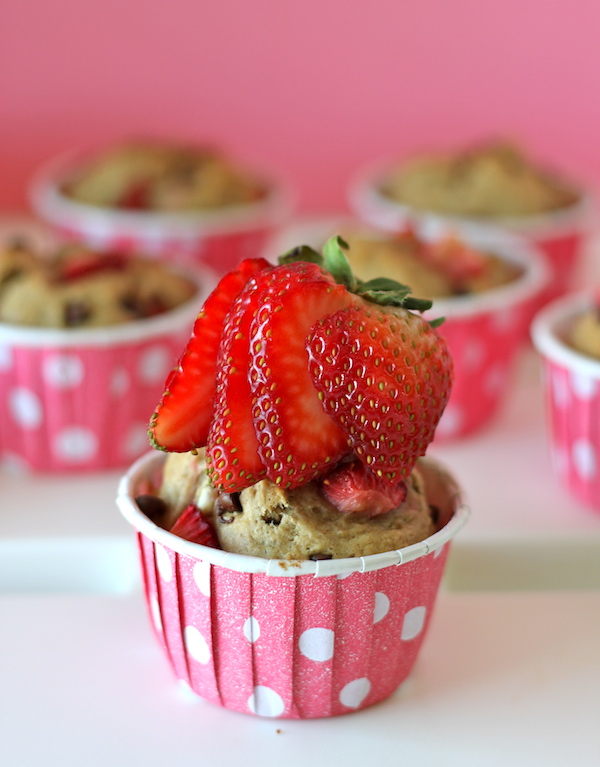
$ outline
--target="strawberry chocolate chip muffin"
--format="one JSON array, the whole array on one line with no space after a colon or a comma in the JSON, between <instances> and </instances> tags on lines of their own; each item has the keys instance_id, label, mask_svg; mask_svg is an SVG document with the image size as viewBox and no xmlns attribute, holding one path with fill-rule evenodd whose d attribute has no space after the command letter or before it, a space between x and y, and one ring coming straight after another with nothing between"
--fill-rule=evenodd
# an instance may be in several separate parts
<instances>
[{"instance_id":1,"label":"strawberry chocolate chip muffin","mask_svg":"<svg viewBox=\"0 0 600 767\"><path fill-rule=\"evenodd\" d=\"M190 341L167 380L164 393L151 419L150 441L169 456L154 451L133 465L119 484L119 508L137 530L148 604L155 630L177 677L198 694L223 707L262 716L294 718L326 717L351 712L387 698L410 672L429 624L450 540L467 518L457 485L443 468L423 457L447 402L452 384L452 360L435 324L420 314L432 303L411 297L409 288L389 279L358 280L349 267L344 240L334 237L325 245L323 255L302 246L282 256L277 267L262 259L247 259L221 279L196 319Z\"/></svg>"},{"instance_id":2,"label":"strawberry chocolate chip muffin","mask_svg":"<svg viewBox=\"0 0 600 767\"><path fill-rule=\"evenodd\" d=\"M58 246L52 253L39 254L21 243L8 244L0 254L0 322L36 327L69 328L85 328L107 326L155 316L169 311L183 304L197 293L197 284L191 279L179 274L157 262L141 258L131 258L115 252L96 252L79 245Z\"/></svg>"},{"instance_id":3,"label":"strawberry chocolate chip muffin","mask_svg":"<svg viewBox=\"0 0 600 767\"><path fill-rule=\"evenodd\" d=\"M83 165L64 186L65 195L78 202L90 205L127 210L188 211L219 208L253 202L264 196L266 191L264 183L239 168L215 148L145 140L127 143L107 150Z\"/></svg>"}]
</instances>

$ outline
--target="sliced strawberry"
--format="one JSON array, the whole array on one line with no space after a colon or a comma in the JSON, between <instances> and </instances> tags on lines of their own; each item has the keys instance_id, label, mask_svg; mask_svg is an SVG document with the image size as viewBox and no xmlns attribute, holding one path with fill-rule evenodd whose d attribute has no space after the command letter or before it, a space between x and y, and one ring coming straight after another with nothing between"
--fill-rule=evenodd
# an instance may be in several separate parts
<instances>
[{"instance_id":1,"label":"sliced strawberry","mask_svg":"<svg viewBox=\"0 0 600 767\"><path fill-rule=\"evenodd\" d=\"M293 488L309 481L348 452L348 438L324 410L308 370L308 358L305 345L308 332L315 322L347 305L351 298L346 288L335 283L332 278L315 264L298 262L277 268L269 275L270 283L259 298L257 314L252 323L250 381L254 399L253 412L254 425L259 444L259 453L269 479L286 488Z\"/></svg>"},{"instance_id":2,"label":"sliced strawberry","mask_svg":"<svg viewBox=\"0 0 600 767\"><path fill-rule=\"evenodd\" d=\"M150 199L151 183L149 179L139 179L131 184L124 192L118 202L117 207L128 210L147 210L150 206Z\"/></svg>"},{"instance_id":3,"label":"sliced strawberry","mask_svg":"<svg viewBox=\"0 0 600 767\"><path fill-rule=\"evenodd\" d=\"M236 492L258 481L266 473L258 452L258 444L252 417L252 398L248 376L249 362L249 338L250 328L257 306L258 286L269 272L265 271L251 278L242 292L233 303L225 321L217 364L216 395L212 422L209 430L206 453L208 474L213 485L222 492Z\"/></svg>"},{"instance_id":4,"label":"sliced strawberry","mask_svg":"<svg viewBox=\"0 0 600 767\"><path fill-rule=\"evenodd\" d=\"M221 340L224 320L233 302L241 292L252 275L273 267L264 258L245 260L234 270L225 275L206 301L195 322L191 338L176 367L168 376L163 396L151 419L149 430L150 440L156 448L176 452L187 452L206 445L215 396L217 357Z\"/></svg>"},{"instance_id":5,"label":"sliced strawberry","mask_svg":"<svg viewBox=\"0 0 600 767\"><path fill-rule=\"evenodd\" d=\"M61 266L60 271L59 279L63 281L73 281L104 271L120 271L125 268L127 261L127 257L120 253L114 252L97 253L90 251L81 251L73 254L66 255L64 262Z\"/></svg>"},{"instance_id":6,"label":"sliced strawberry","mask_svg":"<svg viewBox=\"0 0 600 767\"><path fill-rule=\"evenodd\" d=\"M353 305L325 318L316 324L307 342L312 380L323 398L324 408L349 437L356 455L392 489L402 480L406 479L431 441L450 394L453 370L448 348L435 329L423 318L403 308L378 306L354 296Z\"/></svg>"},{"instance_id":7,"label":"sliced strawberry","mask_svg":"<svg viewBox=\"0 0 600 767\"><path fill-rule=\"evenodd\" d=\"M216 534L211 526L195 504L189 504L183 511L170 530L170 532L189 541L216 548L220 548Z\"/></svg>"},{"instance_id":8,"label":"sliced strawberry","mask_svg":"<svg viewBox=\"0 0 600 767\"><path fill-rule=\"evenodd\" d=\"M341 464L321 481L321 488L325 497L342 513L358 513L364 516L371 517L386 513L398 507L405 499L407 492L406 484L402 481L392 487L370 471L359 459Z\"/></svg>"}]
</instances>

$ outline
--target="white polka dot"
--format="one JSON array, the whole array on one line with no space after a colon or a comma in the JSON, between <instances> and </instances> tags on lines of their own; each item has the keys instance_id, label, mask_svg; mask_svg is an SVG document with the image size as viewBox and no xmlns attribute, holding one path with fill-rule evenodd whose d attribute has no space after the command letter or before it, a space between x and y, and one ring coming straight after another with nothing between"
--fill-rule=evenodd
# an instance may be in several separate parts
<instances>
[{"instance_id":1,"label":"white polka dot","mask_svg":"<svg viewBox=\"0 0 600 767\"><path fill-rule=\"evenodd\" d=\"M170 582L173 577L173 573L172 564L168 553L164 547L156 543L155 548L155 555L157 568L162 579L166 582Z\"/></svg>"},{"instance_id":2,"label":"white polka dot","mask_svg":"<svg viewBox=\"0 0 600 767\"><path fill-rule=\"evenodd\" d=\"M34 393L27 389L22 387L17 387L10 392L9 399L9 407L14 420L22 427L26 429L33 429L39 427L43 420L43 408L40 400Z\"/></svg>"},{"instance_id":3,"label":"white polka dot","mask_svg":"<svg viewBox=\"0 0 600 767\"><path fill-rule=\"evenodd\" d=\"M463 415L459 408L451 404L446 407L435 433L447 437L459 433L462 427L463 421Z\"/></svg>"},{"instance_id":4,"label":"white polka dot","mask_svg":"<svg viewBox=\"0 0 600 767\"><path fill-rule=\"evenodd\" d=\"M581 400L590 400L594 398L597 392L598 386L598 382L594 379L588 376L573 373L571 376L571 384L574 394Z\"/></svg>"},{"instance_id":5,"label":"white polka dot","mask_svg":"<svg viewBox=\"0 0 600 767\"><path fill-rule=\"evenodd\" d=\"M298 644L301 653L309 659L318 662L323 662L331 659L334 653L334 642L335 636L333 631L329 629L318 627L305 630L300 636Z\"/></svg>"},{"instance_id":6,"label":"white polka dot","mask_svg":"<svg viewBox=\"0 0 600 767\"><path fill-rule=\"evenodd\" d=\"M197 561L193 568L193 578L200 592L205 596L209 597L211 593L211 567L209 562Z\"/></svg>"},{"instance_id":7,"label":"white polka dot","mask_svg":"<svg viewBox=\"0 0 600 767\"><path fill-rule=\"evenodd\" d=\"M248 701L248 708L256 715L268 717L278 717L284 712L285 706L281 696L271 688L260 685L255 687L253 692Z\"/></svg>"},{"instance_id":8,"label":"white polka dot","mask_svg":"<svg viewBox=\"0 0 600 767\"><path fill-rule=\"evenodd\" d=\"M2 467L9 473L16 476L26 475L31 471L31 467L23 457L14 453L7 452L2 455Z\"/></svg>"},{"instance_id":9,"label":"white polka dot","mask_svg":"<svg viewBox=\"0 0 600 767\"><path fill-rule=\"evenodd\" d=\"M12 368L13 362L12 355L12 351L10 347L4 345L0 345L0 372L6 372Z\"/></svg>"},{"instance_id":10,"label":"white polka dot","mask_svg":"<svg viewBox=\"0 0 600 767\"><path fill-rule=\"evenodd\" d=\"M136 457L150 449L150 445L148 435L148 423L138 423L130 426L128 433L124 441L124 450L126 455L132 458Z\"/></svg>"},{"instance_id":11,"label":"white polka dot","mask_svg":"<svg viewBox=\"0 0 600 767\"><path fill-rule=\"evenodd\" d=\"M243 632L245 637L248 641L252 643L258 640L260 636L260 626L258 622L254 616L250 616L244 623L243 628Z\"/></svg>"},{"instance_id":12,"label":"white polka dot","mask_svg":"<svg viewBox=\"0 0 600 767\"><path fill-rule=\"evenodd\" d=\"M184 640L186 648L193 659L202 664L206 664L210 659L210 650L206 641L198 629L193 626L187 626L184 630Z\"/></svg>"},{"instance_id":13,"label":"white polka dot","mask_svg":"<svg viewBox=\"0 0 600 767\"><path fill-rule=\"evenodd\" d=\"M483 344L476 339L473 339L466 348L463 355L463 364L466 369L475 370L481 367L485 352L485 348Z\"/></svg>"},{"instance_id":14,"label":"white polka dot","mask_svg":"<svg viewBox=\"0 0 600 767\"><path fill-rule=\"evenodd\" d=\"M375 597L374 615L373 622L377 623L383 619L388 613L390 608L390 601L386 594L380 592L376 592Z\"/></svg>"},{"instance_id":15,"label":"white polka dot","mask_svg":"<svg viewBox=\"0 0 600 767\"><path fill-rule=\"evenodd\" d=\"M521 321L521 316L519 311L515 307L510 311L499 311L493 314L491 318L491 326L499 333L507 333L517 326Z\"/></svg>"},{"instance_id":16,"label":"white polka dot","mask_svg":"<svg viewBox=\"0 0 600 767\"><path fill-rule=\"evenodd\" d=\"M125 395L129 389L130 385L130 377L128 371L124 368L117 368L113 373L110 381L109 388L111 395L115 397L121 397Z\"/></svg>"},{"instance_id":17,"label":"white polka dot","mask_svg":"<svg viewBox=\"0 0 600 767\"><path fill-rule=\"evenodd\" d=\"M353 574L353 571L349 571L351 572L341 573L337 574L336 578L339 580L343 580L349 577Z\"/></svg>"},{"instance_id":18,"label":"white polka dot","mask_svg":"<svg viewBox=\"0 0 600 767\"><path fill-rule=\"evenodd\" d=\"M139 366L139 374L142 381L149 384L157 383L161 382L165 379L172 361L172 354L164 347L157 346L146 350L140 357Z\"/></svg>"},{"instance_id":19,"label":"white polka dot","mask_svg":"<svg viewBox=\"0 0 600 767\"><path fill-rule=\"evenodd\" d=\"M150 599L150 610L153 622L155 627L158 632L162 633L163 627L159 604L156 595L153 594Z\"/></svg>"},{"instance_id":20,"label":"white polka dot","mask_svg":"<svg viewBox=\"0 0 600 767\"><path fill-rule=\"evenodd\" d=\"M483 382L483 386L488 393L495 393L503 389L506 383L507 371L504 366L498 365L493 365L485 374Z\"/></svg>"},{"instance_id":21,"label":"white polka dot","mask_svg":"<svg viewBox=\"0 0 600 767\"><path fill-rule=\"evenodd\" d=\"M79 426L70 426L63 429L57 433L53 439L53 443L52 447L54 455L66 461L73 463L81 463L91 459L96 455L98 448L98 442L95 434L89 429Z\"/></svg>"},{"instance_id":22,"label":"white polka dot","mask_svg":"<svg viewBox=\"0 0 600 767\"><path fill-rule=\"evenodd\" d=\"M356 708L360 706L371 690L371 682L366 678L360 678L352 681L345 685L341 690L339 698L342 705L351 708Z\"/></svg>"},{"instance_id":23,"label":"white polka dot","mask_svg":"<svg viewBox=\"0 0 600 767\"><path fill-rule=\"evenodd\" d=\"M407 641L414 639L420 634L424 627L426 612L426 608L423 606L418 606L408 611L405 615L402 628L401 636L402 640Z\"/></svg>"},{"instance_id":24,"label":"white polka dot","mask_svg":"<svg viewBox=\"0 0 600 767\"><path fill-rule=\"evenodd\" d=\"M77 387L83 382L85 370L83 362L77 355L71 354L58 354L45 358L42 371L45 382L50 386L59 389L68 389Z\"/></svg>"},{"instance_id":25,"label":"white polka dot","mask_svg":"<svg viewBox=\"0 0 600 767\"><path fill-rule=\"evenodd\" d=\"M188 683L184 680L179 680L178 684L178 688L181 698L188 703L192 703L196 704L204 701L201 697L195 693Z\"/></svg>"},{"instance_id":26,"label":"white polka dot","mask_svg":"<svg viewBox=\"0 0 600 767\"><path fill-rule=\"evenodd\" d=\"M566 381L563 377L556 375L552 375L551 379L552 393L554 403L559 407L565 407L568 403L570 399L570 392Z\"/></svg>"},{"instance_id":27,"label":"white polka dot","mask_svg":"<svg viewBox=\"0 0 600 767\"><path fill-rule=\"evenodd\" d=\"M596 476L597 468L597 460L595 448L590 442L584 439L581 439L574 442L572 448L572 457L574 466L577 473L582 479L588 480Z\"/></svg>"}]
</instances>

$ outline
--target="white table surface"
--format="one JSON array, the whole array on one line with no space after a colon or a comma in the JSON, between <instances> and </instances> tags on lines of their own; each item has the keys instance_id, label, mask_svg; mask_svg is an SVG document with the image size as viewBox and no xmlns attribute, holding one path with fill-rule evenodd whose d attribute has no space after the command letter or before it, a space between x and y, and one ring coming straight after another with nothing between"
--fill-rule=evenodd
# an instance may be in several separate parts
<instances>
[{"instance_id":1,"label":"white table surface","mask_svg":"<svg viewBox=\"0 0 600 767\"><path fill-rule=\"evenodd\" d=\"M140 596L4 596L0 598L2 650L0 657L0 764L8 767L100 767L282 764L292 767L314 764L444 767L563 767L597 765L600 751L600 647L600 593L441 594L431 626L412 676L390 699L370 709L333 719L302 721L262 719L226 711L185 693L175 682L152 636Z\"/></svg>"},{"instance_id":2,"label":"white table surface","mask_svg":"<svg viewBox=\"0 0 600 767\"><path fill-rule=\"evenodd\" d=\"M132 532L117 511L114 500L120 472L67 475L20 475L0 467L0 763L4 767L97 767L143 764L147 766L284 762L289 767L316 760L354 767L374 760L381 765L478 765L561 765L598 764L600 740L600 516L573 501L553 477L547 448L537 355L530 348L524 352L502 411L487 430L465 441L431 446L430 453L444 462L459 478L473 515L453 545L447 576L430 632L411 678L391 699L371 709L335 719L300 722L254 718L224 711L181 692L150 632L141 594Z\"/></svg>"}]
</instances>

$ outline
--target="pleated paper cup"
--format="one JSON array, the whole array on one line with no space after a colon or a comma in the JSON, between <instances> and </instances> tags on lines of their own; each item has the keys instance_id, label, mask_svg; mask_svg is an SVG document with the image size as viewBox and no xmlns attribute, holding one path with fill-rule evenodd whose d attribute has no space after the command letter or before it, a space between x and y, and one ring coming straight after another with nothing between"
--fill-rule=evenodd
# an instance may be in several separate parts
<instances>
[{"instance_id":1,"label":"pleated paper cup","mask_svg":"<svg viewBox=\"0 0 600 767\"><path fill-rule=\"evenodd\" d=\"M58 472L88 471L124 467L148 450L147 430L149 418L161 396L167 375L187 342L196 316L205 298L216 283L216 278L208 269L189 277L197 282L198 292L178 308L157 316L112 326L83 329L34 328L0 323L0 461L24 470Z\"/></svg>"},{"instance_id":2,"label":"pleated paper cup","mask_svg":"<svg viewBox=\"0 0 600 767\"><path fill-rule=\"evenodd\" d=\"M259 256L277 227L287 219L294 205L290 187L282 178L266 178L268 191L263 199L212 211L181 212L128 211L85 204L71 199L63 192L65 185L91 154L80 152L73 152L55 159L39 170L30 184L30 196L33 209L41 220L52 226L61 237L80 242L97 249L135 253L139 252L187 267L204 263L221 275L233 269L244 258Z\"/></svg>"},{"instance_id":3,"label":"pleated paper cup","mask_svg":"<svg viewBox=\"0 0 600 767\"><path fill-rule=\"evenodd\" d=\"M593 204L590 195L582 189L578 189L578 201L571 206L557 211L528 216L490 218L486 220L444 215L402 204L383 194L381 190L382 182L397 163L387 160L370 165L360 170L350 182L348 190L349 204L354 213L367 222L388 231L397 231L416 221L425 222L432 226L459 227L464 231L487 223L499 230L503 230L521 236L542 252L548 266L549 278L544 290L538 297L535 309L539 309L554 298L566 294L571 290L582 262L584 247L592 225Z\"/></svg>"},{"instance_id":4,"label":"pleated paper cup","mask_svg":"<svg viewBox=\"0 0 600 767\"><path fill-rule=\"evenodd\" d=\"M594 306L592 294L577 294L558 299L539 312L532 325L532 338L543 362L543 379L552 462L557 477L574 497L586 506L600 512L600 362L576 351L567 344L569 330L580 315Z\"/></svg>"},{"instance_id":5,"label":"pleated paper cup","mask_svg":"<svg viewBox=\"0 0 600 767\"><path fill-rule=\"evenodd\" d=\"M134 500L138 494L147 492L148 484L159 486L164 455L150 454L139 460L121 480L117 502L120 510L137 531L147 602L153 628L176 676L201 697L227 709L260 716L301 719L336 716L362 709L389 697L409 675L427 631L452 537L462 528L468 515L453 479L434 462L425 463L428 500L440 510L440 530L420 543L395 551L357 558L320 561L285 561L243 556L189 542L154 525L139 509Z\"/></svg>"}]
</instances>

